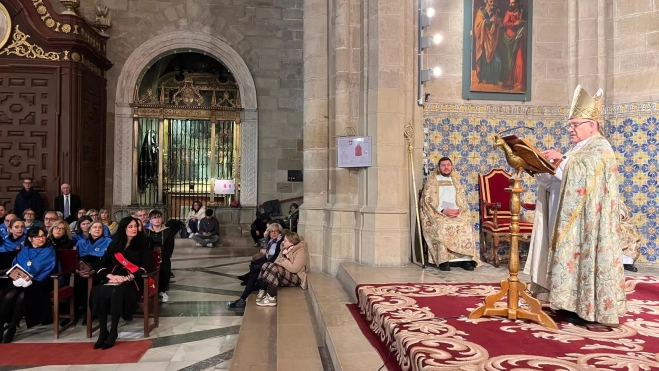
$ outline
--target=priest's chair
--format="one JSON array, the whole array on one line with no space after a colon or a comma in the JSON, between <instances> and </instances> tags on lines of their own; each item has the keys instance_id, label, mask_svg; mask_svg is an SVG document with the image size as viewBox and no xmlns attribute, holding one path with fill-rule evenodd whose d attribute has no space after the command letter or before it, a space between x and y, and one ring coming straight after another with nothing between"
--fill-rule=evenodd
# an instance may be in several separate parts
<instances>
[{"instance_id":1,"label":"priest's chair","mask_svg":"<svg viewBox=\"0 0 659 371\"><path fill-rule=\"evenodd\" d=\"M480 233L481 247L481 255L483 260L487 262L486 255L490 236L492 241L493 263L495 267L508 262L500 260L498 249L500 240L510 241L510 232L511 216L510 205L511 193L504 190L510 186L509 179L512 175L500 168L495 168L485 175L479 174ZM519 240L527 242L530 241L532 231L533 223L527 221L519 220ZM535 204L526 204L522 203L521 205L524 209L531 210L535 210Z\"/></svg>"}]
</instances>

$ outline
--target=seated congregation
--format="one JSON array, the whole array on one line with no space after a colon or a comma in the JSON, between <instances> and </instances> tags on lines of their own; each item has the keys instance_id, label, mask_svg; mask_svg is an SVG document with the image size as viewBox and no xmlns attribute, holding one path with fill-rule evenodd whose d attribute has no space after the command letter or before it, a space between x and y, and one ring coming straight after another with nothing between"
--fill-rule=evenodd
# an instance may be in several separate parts
<instances>
[{"instance_id":1,"label":"seated congregation","mask_svg":"<svg viewBox=\"0 0 659 371\"><path fill-rule=\"evenodd\" d=\"M148 215L149 225L147 230L143 221L130 215L111 225L109 233L107 224L96 215L86 215L82 211L73 228L55 212L48 211L44 215L44 224L31 221L31 227L25 228L26 222L13 214L6 214L3 225L6 232L0 236L0 337L3 343L12 343L23 317L27 329L40 325L53 325L56 339L62 331L74 325L82 318L89 338L98 327L98 339L93 349L107 349L113 347L118 337L118 325L121 318L131 322L141 304L145 321L145 337L158 322L158 291L165 301L170 279L171 263L175 234L185 225L181 222L172 221L170 228L163 223L161 211L153 210ZM147 326L152 316L156 323ZM91 326L95 319L99 325Z\"/></svg>"}]
</instances>

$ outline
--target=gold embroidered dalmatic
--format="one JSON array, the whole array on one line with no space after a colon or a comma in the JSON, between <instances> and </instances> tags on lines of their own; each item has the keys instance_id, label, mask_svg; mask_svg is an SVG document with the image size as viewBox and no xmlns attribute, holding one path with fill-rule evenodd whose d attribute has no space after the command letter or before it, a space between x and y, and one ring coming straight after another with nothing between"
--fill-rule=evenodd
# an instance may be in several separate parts
<instances>
[{"instance_id":1,"label":"gold embroidered dalmatic","mask_svg":"<svg viewBox=\"0 0 659 371\"><path fill-rule=\"evenodd\" d=\"M631 222L628 207L622 202L620 202L621 216L620 224L621 232L620 237L622 245L622 250L623 254L636 261L640 255L641 239L640 233L635 225Z\"/></svg>"},{"instance_id":2,"label":"gold embroidered dalmatic","mask_svg":"<svg viewBox=\"0 0 659 371\"><path fill-rule=\"evenodd\" d=\"M430 259L437 265L455 259L468 257L480 265L480 261L476 252L472 221L464 189L455 176L451 176L452 182L456 192L456 204L460 211L459 215L453 219L438 212L440 196L440 183L436 178L436 174L431 174L423 188L420 210L421 220L424 238L428 246Z\"/></svg>"}]
</instances>

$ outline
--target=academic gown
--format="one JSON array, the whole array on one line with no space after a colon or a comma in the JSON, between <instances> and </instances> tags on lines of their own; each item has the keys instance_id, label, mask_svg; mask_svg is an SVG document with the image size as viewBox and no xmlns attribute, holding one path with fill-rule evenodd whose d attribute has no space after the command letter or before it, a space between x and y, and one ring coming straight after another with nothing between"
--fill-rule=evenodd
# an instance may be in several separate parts
<instances>
[{"instance_id":1,"label":"academic gown","mask_svg":"<svg viewBox=\"0 0 659 371\"><path fill-rule=\"evenodd\" d=\"M13 264L18 264L32 276L33 283L29 286L25 288L15 288L16 290L23 291L24 297L24 308L26 325L29 328L42 324L49 323L52 319L52 309L51 305L50 294L53 289L53 280L49 277L57 269L57 259L55 250L50 244L43 247L37 248L30 247L21 249L14 259Z\"/></svg>"},{"instance_id":2,"label":"academic gown","mask_svg":"<svg viewBox=\"0 0 659 371\"><path fill-rule=\"evenodd\" d=\"M79 259L83 261L92 267L101 260L112 240L107 237L103 236L94 241L91 237L79 240L76 245ZM87 279L76 274L75 282L76 307L79 308L78 314L83 313L86 308L86 304L88 300L87 289ZM94 284L98 284L98 278L94 275Z\"/></svg>"},{"instance_id":3,"label":"academic gown","mask_svg":"<svg viewBox=\"0 0 659 371\"><path fill-rule=\"evenodd\" d=\"M118 250L109 247L102 257L94 267L100 282L92 289L89 302L93 314L99 316L120 315L126 320L131 320L133 314L137 308L143 287L142 275L152 271L154 266L152 252L147 237L139 233L126 248ZM107 274L126 276L130 273L124 266L120 264L115 255L116 252L121 252L126 260L141 268L134 275L134 280L124 282L119 285L108 285Z\"/></svg>"}]
</instances>

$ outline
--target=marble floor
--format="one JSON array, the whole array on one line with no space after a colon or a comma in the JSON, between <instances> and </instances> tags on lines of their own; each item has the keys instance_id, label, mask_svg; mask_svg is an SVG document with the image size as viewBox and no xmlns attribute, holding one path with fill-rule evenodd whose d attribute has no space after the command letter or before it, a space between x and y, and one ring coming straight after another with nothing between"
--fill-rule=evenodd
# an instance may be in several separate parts
<instances>
[{"instance_id":1,"label":"marble floor","mask_svg":"<svg viewBox=\"0 0 659 371\"><path fill-rule=\"evenodd\" d=\"M17 370L119 371L123 370L138 371L142 370L157 371L183 370L187 371L208 370L229 370L243 316L244 310L228 309L227 304L239 297L243 290L235 276L244 273L255 249L247 247L194 248L190 240L177 240L172 266L175 277L169 292L169 301L161 306L160 326L151 333L152 345L136 364L63 365L35 367L23 366L0 366L0 371ZM77 326L64 332L58 340L53 340L52 326L40 326L27 330L23 326L16 334L15 343L54 342L89 342L89 347L81 347L80 352L94 352L92 344L97 338L87 339L84 328L79 321ZM143 340L142 318L137 318L131 324L119 323L119 341Z\"/></svg>"}]
</instances>

